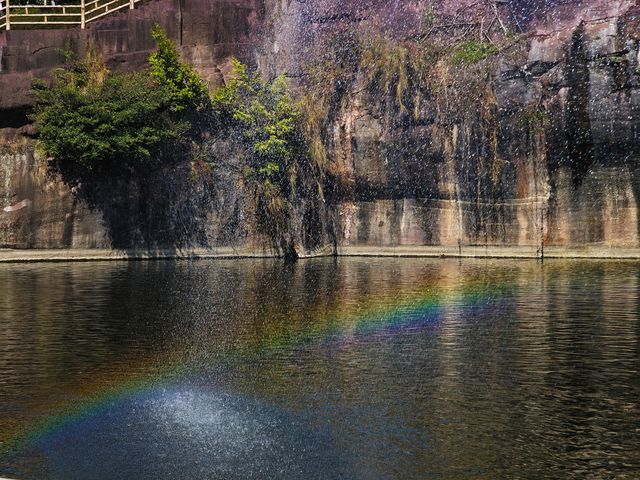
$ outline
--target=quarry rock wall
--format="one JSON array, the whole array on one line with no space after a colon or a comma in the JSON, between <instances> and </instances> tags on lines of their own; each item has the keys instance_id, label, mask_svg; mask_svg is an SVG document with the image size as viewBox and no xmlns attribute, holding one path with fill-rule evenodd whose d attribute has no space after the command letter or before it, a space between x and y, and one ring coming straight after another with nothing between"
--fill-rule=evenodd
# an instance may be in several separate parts
<instances>
[{"instance_id":1,"label":"quarry rock wall","mask_svg":"<svg viewBox=\"0 0 640 480\"><path fill-rule=\"evenodd\" d=\"M332 182L327 203L317 206L313 221L322 223L320 236L311 243L298 239L300 251L371 248L438 246L461 248L482 245L526 248L535 253L546 247L596 246L617 249L640 247L638 205L640 190L640 7L635 1L511 1L508 6L524 40L513 55L501 55L490 74L492 97L444 112L430 95L416 90L423 105L412 118L398 114L389 98L367 89L367 69L356 70L322 125ZM72 190L46 172L46 159L35 153L27 113L34 100L28 92L32 77L43 77L62 62L61 48L83 53L92 43L102 50L111 68L126 70L142 69L153 46L149 33L152 24L161 24L212 87L221 84L229 72L231 55L260 68L269 76L286 73L294 84L301 82L308 64L335 36L350 32L381 32L400 43L421 33L428 8L444 12L460 8L460 2L403 0L315 0L304 2L285 0L186 1L155 0L137 9L90 25L88 29L0 32L0 128L6 143L0 163L0 198L9 211L0 211L0 245L21 248L117 248L191 244L264 250L264 241L255 235L242 180L230 174L211 187L207 201L179 191L186 181L178 180L170 191L153 192L138 184L103 186L101 201L79 203ZM301 232L309 214L301 213L294 223ZM161 174L184 180L186 172L168 171ZM114 214L110 206L115 203L121 206ZM490 117L482 108L490 102Z\"/></svg>"}]
</instances>

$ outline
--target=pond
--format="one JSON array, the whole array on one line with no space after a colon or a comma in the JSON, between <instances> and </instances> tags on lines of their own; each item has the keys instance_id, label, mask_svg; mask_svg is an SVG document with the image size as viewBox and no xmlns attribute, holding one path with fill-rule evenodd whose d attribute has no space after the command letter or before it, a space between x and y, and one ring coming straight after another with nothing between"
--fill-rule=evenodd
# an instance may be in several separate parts
<instances>
[{"instance_id":1,"label":"pond","mask_svg":"<svg viewBox=\"0 0 640 480\"><path fill-rule=\"evenodd\" d=\"M19 479L469 479L640 478L640 264L623 262L405 259L308 259L289 265L276 260L244 260L13 264L0 267L0 476Z\"/></svg>"}]
</instances>

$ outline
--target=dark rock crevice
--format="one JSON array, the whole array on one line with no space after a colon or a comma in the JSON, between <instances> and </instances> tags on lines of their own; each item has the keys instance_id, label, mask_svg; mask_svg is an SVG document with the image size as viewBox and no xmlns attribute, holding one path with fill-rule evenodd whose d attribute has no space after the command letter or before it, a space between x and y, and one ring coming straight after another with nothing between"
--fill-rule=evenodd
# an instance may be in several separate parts
<instances>
[{"instance_id":1,"label":"dark rock crevice","mask_svg":"<svg viewBox=\"0 0 640 480\"><path fill-rule=\"evenodd\" d=\"M566 122L565 131L567 151L564 161L571 169L573 182L576 187L580 186L594 160L592 133L589 108L590 94L590 76L589 61L584 40L584 26L582 22L574 33L567 58L565 73L568 92L566 107Z\"/></svg>"}]
</instances>

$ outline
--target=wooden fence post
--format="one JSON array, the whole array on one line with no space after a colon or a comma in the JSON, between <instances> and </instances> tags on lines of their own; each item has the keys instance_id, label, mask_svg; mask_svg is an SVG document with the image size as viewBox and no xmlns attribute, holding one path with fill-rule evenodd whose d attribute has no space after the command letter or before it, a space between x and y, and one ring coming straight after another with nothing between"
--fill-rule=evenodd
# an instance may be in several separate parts
<instances>
[{"instance_id":1,"label":"wooden fence post","mask_svg":"<svg viewBox=\"0 0 640 480\"><path fill-rule=\"evenodd\" d=\"M6 30L10 30L10 0L6 0L5 3L6 24Z\"/></svg>"},{"instance_id":2,"label":"wooden fence post","mask_svg":"<svg viewBox=\"0 0 640 480\"><path fill-rule=\"evenodd\" d=\"M134 9L134 0L130 0L130 9Z\"/></svg>"},{"instance_id":3,"label":"wooden fence post","mask_svg":"<svg viewBox=\"0 0 640 480\"><path fill-rule=\"evenodd\" d=\"M86 20L85 19L85 0L81 0L81 29L85 29Z\"/></svg>"}]
</instances>

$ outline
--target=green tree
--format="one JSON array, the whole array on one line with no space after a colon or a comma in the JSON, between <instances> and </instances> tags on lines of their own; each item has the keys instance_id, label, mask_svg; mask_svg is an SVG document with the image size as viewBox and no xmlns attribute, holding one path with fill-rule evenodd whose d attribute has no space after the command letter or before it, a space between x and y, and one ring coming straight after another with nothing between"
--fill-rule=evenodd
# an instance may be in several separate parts
<instances>
[{"instance_id":1,"label":"green tree","mask_svg":"<svg viewBox=\"0 0 640 480\"><path fill-rule=\"evenodd\" d=\"M34 86L37 102L32 116L41 144L48 155L52 157L59 168L78 177L89 174L107 174L140 173L152 166L153 162L172 159L178 151L173 147L187 140L189 134L194 134L193 122L199 122L206 111L211 109L210 98L205 84L192 67L180 61L177 49L160 28L155 26L152 34L158 45L158 50L149 57L150 68L141 72L129 73L114 73L109 71L100 56L92 49L82 61L69 56L66 67L52 71L52 83L38 82Z\"/></svg>"},{"instance_id":2,"label":"green tree","mask_svg":"<svg viewBox=\"0 0 640 480\"><path fill-rule=\"evenodd\" d=\"M307 149L300 128L300 113L297 105L289 95L285 76L280 76L272 81L264 80L259 71L251 71L237 59L233 59L233 77L222 87L215 92L212 100L213 112L219 135L234 139L234 144L239 150L231 154L240 156L244 166L245 178L253 188L259 230L270 237L274 245L286 255L296 255L288 235L291 205L290 198L295 193L299 170L305 167L308 161Z\"/></svg>"},{"instance_id":3,"label":"green tree","mask_svg":"<svg viewBox=\"0 0 640 480\"><path fill-rule=\"evenodd\" d=\"M170 112L171 104L166 91L148 72L118 74L110 72L96 54L91 51L84 60L71 61L63 68L53 72L51 86L40 82L34 85L37 102L32 116L34 120L40 143L61 168L78 174L132 172L149 163L166 143L178 140L186 129L186 125L171 118Z\"/></svg>"},{"instance_id":4,"label":"green tree","mask_svg":"<svg viewBox=\"0 0 640 480\"><path fill-rule=\"evenodd\" d=\"M196 71L189 65L180 61L178 50L174 44L157 24L152 31L152 36L159 48L149 56L150 72L160 84L164 86L174 112L182 112L191 110L202 111L210 106L209 93L206 85Z\"/></svg>"},{"instance_id":5,"label":"green tree","mask_svg":"<svg viewBox=\"0 0 640 480\"><path fill-rule=\"evenodd\" d=\"M285 78L281 75L271 82L265 81L261 76L259 71L250 72L239 60L233 59L233 71L231 80L214 93L212 102L214 114L220 128L239 132L246 147L246 163L256 177L263 181L270 181L282 176L294 166L294 159L300 148L300 137L297 127L300 114L298 108L289 95Z\"/></svg>"}]
</instances>

